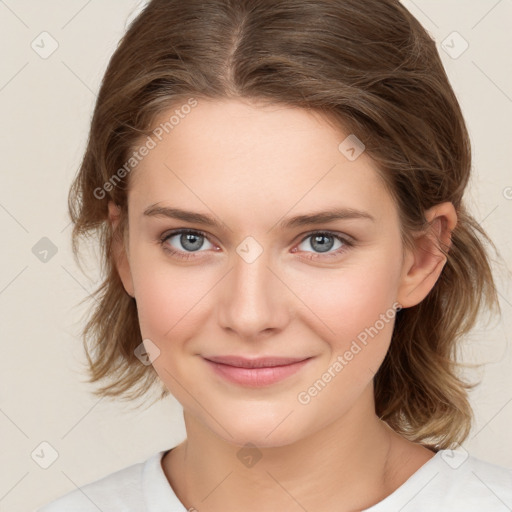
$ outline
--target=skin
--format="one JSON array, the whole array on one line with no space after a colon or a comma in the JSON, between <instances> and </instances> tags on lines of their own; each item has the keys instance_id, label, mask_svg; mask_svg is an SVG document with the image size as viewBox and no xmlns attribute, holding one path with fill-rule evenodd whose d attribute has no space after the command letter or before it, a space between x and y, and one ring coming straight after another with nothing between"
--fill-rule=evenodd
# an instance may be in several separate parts
<instances>
[{"instance_id":1,"label":"skin","mask_svg":"<svg viewBox=\"0 0 512 512\"><path fill-rule=\"evenodd\" d=\"M116 246L116 265L127 293L136 298L142 335L161 351L152 364L165 385L183 406L187 439L163 457L162 466L168 481L185 507L207 512L256 511L349 511L365 509L387 497L435 454L431 450L402 438L376 416L372 380L388 349L395 319L391 319L308 404L298 402L298 394L316 382L367 326L371 326L397 302L404 308L418 304L434 286L446 261L436 242L436 235L448 246L457 218L452 203L442 203L425 212L432 229L416 233L413 251L401 246L399 212L376 172L376 165L365 152L352 162L337 149L347 135L317 114L300 109L238 100L201 101L141 162L132 173L128 195L129 229L125 248ZM231 354L253 357L274 355L311 358L306 366L292 376L266 387L250 388L229 382L214 373L202 357ZM344 219L282 230L277 221L334 207L349 207L369 213L375 219ZM144 210L154 204L185 209L213 216L222 224L218 228L176 219L143 216ZM208 236L195 241L200 247L196 252L181 243L179 234L164 243L193 258L184 261L165 252L158 238L178 227L201 230ZM323 254L310 235L327 230L354 240L353 247L328 237L332 249ZM257 241L263 252L250 264L236 252L248 235ZM236 455L247 442L257 446L249 454L262 457L250 468ZM119 209L110 201L109 218L115 228L119 219ZM328 257L342 247L345 251Z\"/></svg>"}]
</instances>

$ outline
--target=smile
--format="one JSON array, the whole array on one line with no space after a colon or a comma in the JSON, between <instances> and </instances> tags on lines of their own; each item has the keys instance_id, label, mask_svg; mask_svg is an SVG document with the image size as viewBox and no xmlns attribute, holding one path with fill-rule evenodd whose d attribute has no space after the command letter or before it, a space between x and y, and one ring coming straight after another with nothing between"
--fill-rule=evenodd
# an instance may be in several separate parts
<instances>
[{"instance_id":1,"label":"smile","mask_svg":"<svg viewBox=\"0 0 512 512\"><path fill-rule=\"evenodd\" d=\"M248 387L259 387L268 386L283 380L297 372L307 364L311 357L305 358L293 358L271 357L252 359L248 359L236 356L223 356L219 357L213 357L203 358L216 374L231 382Z\"/></svg>"}]
</instances>

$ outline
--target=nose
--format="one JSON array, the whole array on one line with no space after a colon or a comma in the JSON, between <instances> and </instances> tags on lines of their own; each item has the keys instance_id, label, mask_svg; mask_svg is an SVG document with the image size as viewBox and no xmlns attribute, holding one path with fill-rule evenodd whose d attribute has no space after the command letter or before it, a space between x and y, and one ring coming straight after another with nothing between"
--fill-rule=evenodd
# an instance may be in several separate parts
<instances>
[{"instance_id":1,"label":"nose","mask_svg":"<svg viewBox=\"0 0 512 512\"><path fill-rule=\"evenodd\" d=\"M242 339L255 340L283 330L290 321L291 293L270 260L267 251L263 251L254 261L246 260L238 254L234 254L232 268L225 277L221 295L218 302L218 315L219 323L222 328L235 333Z\"/></svg>"}]
</instances>

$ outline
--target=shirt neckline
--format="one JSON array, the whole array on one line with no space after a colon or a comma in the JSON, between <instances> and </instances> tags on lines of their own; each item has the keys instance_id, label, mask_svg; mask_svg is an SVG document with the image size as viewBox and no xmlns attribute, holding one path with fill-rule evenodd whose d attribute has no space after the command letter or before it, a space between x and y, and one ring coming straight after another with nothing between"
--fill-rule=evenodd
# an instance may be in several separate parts
<instances>
[{"instance_id":1,"label":"shirt neckline","mask_svg":"<svg viewBox=\"0 0 512 512\"><path fill-rule=\"evenodd\" d=\"M186 508L177 497L165 474L161 463L163 456L173 448L165 450L159 451L149 458L144 465L142 472L142 486L147 512L187 512Z\"/></svg>"},{"instance_id":2,"label":"shirt neckline","mask_svg":"<svg viewBox=\"0 0 512 512\"><path fill-rule=\"evenodd\" d=\"M142 474L142 487L147 509L148 512L188 512L184 505L178 499L165 474L161 463L165 454L173 448L157 452L147 460L143 467ZM441 457L443 450L438 450L433 457L432 457L421 466L400 486L382 500L361 512L378 512L383 507L388 507L394 503L403 500L403 494L412 488L430 472L432 472Z\"/></svg>"},{"instance_id":3,"label":"shirt neckline","mask_svg":"<svg viewBox=\"0 0 512 512\"><path fill-rule=\"evenodd\" d=\"M425 484L425 479L432 473L435 474L429 478L432 479L439 471L434 472L434 468L438 466L438 462L441 458L442 454L445 450L440 449L433 456L408 477L406 481L385 498L366 509L364 509L360 512L380 512L380 511L398 509L402 507L405 495L410 491L423 486L419 484Z\"/></svg>"}]
</instances>

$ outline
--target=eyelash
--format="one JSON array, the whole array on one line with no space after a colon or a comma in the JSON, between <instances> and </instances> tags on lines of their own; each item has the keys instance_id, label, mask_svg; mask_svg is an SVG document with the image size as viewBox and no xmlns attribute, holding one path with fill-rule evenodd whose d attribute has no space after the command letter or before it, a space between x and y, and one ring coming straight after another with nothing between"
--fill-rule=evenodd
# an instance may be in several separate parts
<instances>
[{"instance_id":1,"label":"eyelash","mask_svg":"<svg viewBox=\"0 0 512 512\"><path fill-rule=\"evenodd\" d=\"M189 229L179 229L171 232L167 232L162 235L159 240L159 243L164 251L173 256L183 260L189 260L195 258L194 252L185 253L171 248L166 243L166 241L174 236L184 234L191 234L201 236L209 240L207 234L199 230ZM328 231L314 231L307 234L300 240L299 244L300 244L309 238L315 235L327 235L336 239L343 243L345 245L333 252L325 253L309 253L313 255L304 257L309 260L314 260L338 256L346 251L355 245L353 241L335 233ZM203 251L194 251L197 252L205 252Z\"/></svg>"}]
</instances>

